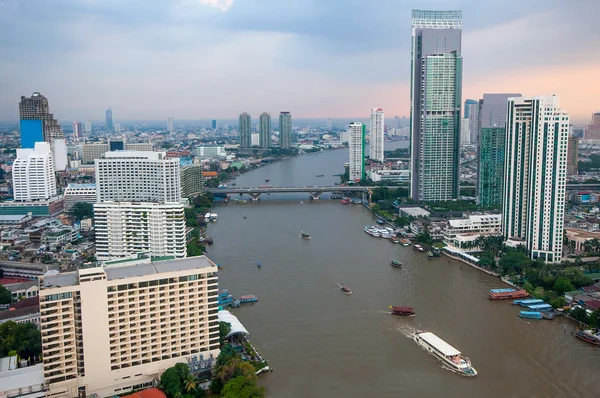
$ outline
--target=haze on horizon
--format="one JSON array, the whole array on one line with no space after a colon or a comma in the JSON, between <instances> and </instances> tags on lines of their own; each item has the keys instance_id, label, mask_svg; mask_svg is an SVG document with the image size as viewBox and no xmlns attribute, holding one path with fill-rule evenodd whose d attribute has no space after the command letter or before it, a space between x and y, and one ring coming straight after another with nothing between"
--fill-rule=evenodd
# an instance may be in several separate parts
<instances>
[{"instance_id":1,"label":"haze on horizon","mask_svg":"<svg viewBox=\"0 0 600 398\"><path fill-rule=\"evenodd\" d=\"M59 120L103 120L106 108L112 107L115 120L156 120L174 116L176 120L232 119L245 110L255 118L262 112L291 111L295 118L335 118L366 117L371 107L383 107L387 117L409 115L411 9L457 9L463 12L463 45L464 68L463 99L480 99L483 93L520 92L526 95L559 94L561 107L571 114L575 123L588 123L592 112L600 110L600 25L596 22L600 11L600 0L488 0L432 0L408 1L386 0L293 0L3 0L0 7L0 120L17 120L19 97L38 91L49 98L51 110Z\"/></svg>"}]
</instances>

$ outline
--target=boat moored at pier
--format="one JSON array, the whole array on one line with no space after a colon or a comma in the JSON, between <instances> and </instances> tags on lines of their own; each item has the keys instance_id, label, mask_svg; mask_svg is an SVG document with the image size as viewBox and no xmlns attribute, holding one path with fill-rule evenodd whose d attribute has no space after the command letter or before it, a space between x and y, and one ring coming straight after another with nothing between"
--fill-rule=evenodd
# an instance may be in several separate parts
<instances>
[{"instance_id":1,"label":"boat moored at pier","mask_svg":"<svg viewBox=\"0 0 600 398\"><path fill-rule=\"evenodd\" d=\"M541 312L533 311L520 311L519 316L520 318L529 319L542 319L542 315Z\"/></svg>"},{"instance_id":2,"label":"boat moored at pier","mask_svg":"<svg viewBox=\"0 0 600 398\"><path fill-rule=\"evenodd\" d=\"M406 239L407 238L403 238L401 239L400 240L400 244L405 247L410 246L411 243L410 240Z\"/></svg>"},{"instance_id":3,"label":"boat moored at pier","mask_svg":"<svg viewBox=\"0 0 600 398\"><path fill-rule=\"evenodd\" d=\"M600 335L594 332L593 330L577 329L575 336L578 338L587 342L594 345L600 345Z\"/></svg>"},{"instance_id":4,"label":"boat moored at pier","mask_svg":"<svg viewBox=\"0 0 600 398\"><path fill-rule=\"evenodd\" d=\"M414 341L443 363L443 365L460 374L466 376L473 376L477 375L477 371L473 368L469 359L463 356L460 351L453 347L431 332L421 331L414 333L413 338Z\"/></svg>"},{"instance_id":5,"label":"boat moored at pier","mask_svg":"<svg viewBox=\"0 0 600 398\"><path fill-rule=\"evenodd\" d=\"M498 293L491 292L488 297L492 300L518 299L528 297L529 295L527 291L522 289L522 290L511 291L505 292L496 292Z\"/></svg>"}]
</instances>

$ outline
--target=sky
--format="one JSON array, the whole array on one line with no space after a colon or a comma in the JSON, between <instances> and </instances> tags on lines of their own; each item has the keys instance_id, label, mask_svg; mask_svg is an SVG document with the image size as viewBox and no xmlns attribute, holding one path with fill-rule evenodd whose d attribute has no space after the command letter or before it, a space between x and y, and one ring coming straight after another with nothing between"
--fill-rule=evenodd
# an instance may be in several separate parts
<instances>
[{"instance_id":1,"label":"sky","mask_svg":"<svg viewBox=\"0 0 600 398\"><path fill-rule=\"evenodd\" d=\"M328 118L367 117L371 108L382 107L388 117L409 115L411 9L461 10L463 14L463 99L481 97L483 93L520 92L526 95L558 95L561 107L571 114L573 122L588 123L592 112L600 110L600 0L185 0L0 0L0 120L17 120L19 97L38 91L49 98L51 110L59 120L103 120L105 110L112 106L114 122L130 120L161 120L173 115L176 120L230 119L247 110L256 119L261 112L291 111L296 118Z\"/></svg>"}]
</instances>

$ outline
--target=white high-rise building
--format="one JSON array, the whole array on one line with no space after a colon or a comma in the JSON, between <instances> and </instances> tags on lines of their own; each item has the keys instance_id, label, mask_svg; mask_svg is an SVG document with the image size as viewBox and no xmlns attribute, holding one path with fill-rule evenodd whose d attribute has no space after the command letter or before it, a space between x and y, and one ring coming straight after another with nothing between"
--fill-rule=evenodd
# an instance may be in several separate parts
<instances>
[{"instance_id":1,"label":"white high-rise building","mask_svg":"<svg viewBox=\"0 0 600 398\"><path fill-rule=\"evenodd\" d=\"M251 136L251 146L254 147L258 147L260 143L260 137L259 133L252 133Z\"/></svg>"},{"instance_id":2,"label":"white high-rise building","mask_svg":"<svg viewBox=\"0 0 600 398\"><path fill-rule=\"evenodd\" d=\"M382 108L374 108L371 110L370 123L370 159L375 161L382 162L384 161L384 113Z\"/></svg>"},{"instance_id":3,"label":"white high-rise building","mask_svg":"<svg viewBox=\"0 0 600 398\"><path fill-rule=\"evenodd\" d=\"M56 179L54 173L54 164L51 146L48 142L36 142L33 149L27 148L19 148L16 152L16 158L13 163L12 171L13 187L13 195L15 201L22 201L45 200L57 194Z\"/></svg>"},{"instance_id":4,"label":"white high-rise building","mask_svg":"<svg viewBox=\"0 0 600 398\"><path fill-rule=\"evenodd\" d=\"M167 124L167 128L169 132L173 132L174 130L174 118L172 117L168 117Z\"/></svg>"},{"instance_id":5,"label":"white high-rise building","mask_svg":"<svg viewBox=\"0 0 600 398\"><path fill-rule=\"evenodd\" d=\"M67 186L64 192L64 196L65 210L71 210L73 206L77 203L88 203L92 204L96 203L97 198L96 187L96 183L92 183L76 184L72 183Z\"/></svg>"},{"instance_id":6,"label":"white high-rise building","mask_svg":"<svg viewBox=\"0 0 600 398\"><path fill-rule=\"evenodd\" d=\"M567 147L570 115L558 108L558 96L531 97L508 98L508 105L504 170L502 231L506 238L524 242L532 258L540 258L548 262L561 262L562 252L567 162Z\"/></svg>"},{"instance_id":7,"label":"white high-rise building","mask_svg":"<svg viewBox=\"0 0 600 398\"><path fill-rule=\"evenodd\" d=\"M96 256L99 261L127 258L134 254L142 252L154 257L171 256L178 258L186 257L186 231L184 205L177 203L123 202L105 202L94 204L94 213Z\"/></svg>"},{"instance_id":8,"label":"white high-rise building","mask_svg":"<svg viewBox=\"0 0 600 398\"><path fill-rule=\"evenodd\" d=\"M84 125L85 127L85 132L87 133L91 133L92 131L92 125L91 121L87 121L87 123L86 121Z\"/></svg>"},{"instance_id":9,"label":"white high-rise building","mask_svg":"<svg viewBox=\"0 0 600 398\"><path fill-rule=\"evenodd\" d=\"M103 158L95 160L98 203L106 201L131 201L169 203L179 203L181 198L180 173L180 158L168 158L165 152L125 151L106 152Z\"/></svg>"},{"instance_id":10,"label":"white high-rise building","mask_svg":"<svg viewBox=\"0 0 600 398\"><path fill-rule=\"evenodd\" d=\"M114 129L115 133L120 133L121 131L121 124L119 123L115 123L114 125Z\"/></svg>"},{"instance_id":11,"label":"white high-rise building","mask_svg":"<svg viewBox=\"0 0 600 398\"><path fill-rule=\"evenodd\" d=\"M352 122L349 126L349 179L352 181L359 181L364 179L365 175L364 159L365 133L365 124L358 122Z\"/></svg>"},{"instance_id":12,"label":"white high-rise building","mask_svg":"<svg viewBox=\"0 0 600 398\"><path fill-rule=\"evenodd\" d=\"M470 119L466 118L462 118L461 121L461 137L460 141L462 145L468 145L471 143L470 128Z\"/></svg>"},{"instance_id":13,"label":"white high-rise building","mask_svg":"<svg viewBox=\"0 0 600 398\"><path fill-rule=\"evenodd\" d=\"M163 372L178 363L189 363L193 361L205 369L219 355L218 296L217 266L205 256L153 262L148 259L140 260L134 265L125 263L96 267L71 272L45 275L39 279L40 319L44 382L49 390L45 394L54 398L109 397L153 386Z\"/></svg>"}]
</instances>

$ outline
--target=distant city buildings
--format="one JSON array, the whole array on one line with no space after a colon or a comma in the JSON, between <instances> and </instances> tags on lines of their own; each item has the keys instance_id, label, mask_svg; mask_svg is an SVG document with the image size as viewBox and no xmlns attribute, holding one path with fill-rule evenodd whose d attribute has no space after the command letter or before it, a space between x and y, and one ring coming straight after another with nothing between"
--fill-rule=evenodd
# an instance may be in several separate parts
<instances>
[{"instance_id":1,"label":"distant city buildings","mask_svg":"<svg viewBox=\"0 0 600 398\"><path fill-rule=\"evenodd\" d=\"M13 195L15 201L28 201L45 200L57 195L56 179L54 172L54 165L53 154L49 143L45 142L36 142L33 149L29 148L18 148L16 154L16 158L13 163L12 173L13 183Z\"/></svg>"},{"instance_id":2,"label":"distant city buildings","mask_svg":"<svg viewBox=\"0 0 600 398\"><path fill-rule=\"evenodd\" d=\"M592 119L591 124L589 124L585 130L585 131L584 135L586 140L600 140L600 112L596 112L592 115Z\"/></svg>"},{"instance_id":3,"label":"distant city buildings","mask_svg":"<svg viewBox=\"0 0 600 398\"><path fill-rule=\"evenodd\" d=\"M349 126L349 179L356 182L357 181L364 180L365 176L364 154L365 144L365 132L366 128L364 124L359 122L352 122Z\"/></svg>"},{"instance_id":4,"label":"distant city buildings","mask_svg":"<svg viewBox=\"0 0 600 398\"><path fill-rule=\"evenodd\" d=\"M502 233L510 242L524 243L533 259L539 258L547 262L560 262L562 255L567 162L567 151L569 124L569 115L558 107L558 96L512 98L508 99L508 108L504 173Z\"/></svg>"},{"instance_id":5,"label":"distant city buildings","mask_svg":"<svg viewBox=\"0 0 600 398\"><path fill-rule=\"evenodd\" d=\"M171 117L168 117L167 122L167 129L171 134L174 130L174 119L171 115Z\"/></svg>"},{"instance_id":6,"label":"distant city buildings","mask_svg":"<svg viewBox=\"0 0 600 398\"><path fill-rule=\"evenodd\" d=\"M259 139L260 143L259 144L260 148L266 149L270 148L271 144L271 117L269 113L263 111L259 118Z\"/></svg>"},{"instance_id":7,"label":"distant city buildings","mask_svg":"<svg viewBox=\"0 0 600 398\"><path fill-rule=\"evenodd\" d=\"M461 42L462 16L460 11L434 11L412 10L412 38L411 115L411 197L418 201L447 201L459 198L459 153L461 122L462 70Z\"/></svg>"},{"instance_id":8,"label":"distant city buildings","mask_svg":"<svg viewBox=\"0 0 600 398\"><path fill-rule=\"evenodd\" d=\"M467 145L471 144L470 126L469 122L471 121L467 118L462 118L461 121L461 126L460 141L461 145Z\"/></svg>"},{"instance_id":9,"label":"distant city buildings","mask_svg":"<svg viewBox=\"0 0 600 398\"><path fill-rule=\"evenodd\" d=\"M54 139L63 139L64 135L58 122L50 112L47 98L38 92L34 92L30 98L21 95L21 100L19 104L21 148L34 148L36 142L48 142L52 147Z\"/></svg>"},{"instance_id":10,"label":"distant city buildings","mask_svg":"<svg viewBox=\"0 0 600 398\"><path fill-rule=\"evenodd\" d=\"M251 121L251 116L248 112L244 112L239 115L239 130L240 138L239 136L240 144L240 148L249 148L253 146L251 134L251 130L252 126Z\"/></svg>"},{"instance_id":11,"label":"distant city buildings","mask_svg":"<svg viewBox=\"0 0 600 398\"><path fill-rule=\"evenodd\" d=\"M211 126L213 130L216 130L218 128L218 124L217 120L212 120L211 122Z\"/></svg>"},{"instance_id":12,"label":"distant city buildings","mask_svg":"<svg viewBox=\"0 0 600 398\"><path fill-rule=\"evenodd\" d=\"M113 125L113 121L112 110L110 107L106 112L106 128L108 131L112 131L114 130Z\"/></svg>"},{"instance_id":13,"label":"distant city buildings","mask_svg":"<svg viewBox=\"0 0 600 398\"><path fill-rule=\"evenodd\" d=\"M223 158L227 156L226 152L225 147L221 146L199 146L194 151L195 155L199 158L214 158L218 157Z\"/></svg>"},{"instance_id":14,"label":"distant city buildings","mask_svg":"<svg viewBox=\"0 0 600 398\"><path fill-rule=\"evenodd\" d=\"M78 121L74 121L73 124L73 136L74 140L79 141L82 137L83 139L83 128L82 123Z\"/></svg>"},{"instance_id":15,"label":"distant city buildings","mask_svg":"<svg viewBox=\"0 0 600 398\"><path fill-rule=\"evenodd\" d=\"M468 120L470 137L469 138L470 144L478 144L478 135L479 131L478 127L479 115L479 102L476 100L470 99L465 100L464 118Z\"/></svg>"},{"instance_id":16,"label":"distant city buildings","mask_svg":"<svg viewBox=\"0 0 600 398\"><path fill-rule=\"evenodd\" d=\"M85 132L87 133L91 133L92 131L92 125L91 121L87 121L86 123L85 121Z\"/></svg>"},{"instance_id":17,"label":"distant city buildings","mask_svg":"<svg viewBox=\"0 0 600 398\"><path fill-rule=\"evenodd\" d=\"M113 139L105 143L93 143L81 145L81 160L83 165L94 164L95 159L99 159L107 152L117 150L142 151L153 151L153 143L128 143L122 139Z\"/></svg>"},{"instance_id":18,"label":"distant city buildings","mask_svg":"<svg viewBox=\"0 0 600 398\"><path fill-rule=\"evenodd\" d=\"M578 145L579 141L577 137L570 136L568 139L568 143L567 166L567 175L578 175Z\"/></svg>"},{"instance_id":19,"label":"distant city buildings","mask_svg":"<svg viewBox=\"0 0 600 398\"><path fill-rule=\"evenodd\" d=\"M281 111L279 117L279 130L280 148L287 149L291 148L292 119L291 113L289 112Z\"/></svg>"},{"instance_id":20,"label":"distant city buildings","mask_svg":"<svg viewBox=\"0 0 600 398\"><path fill-rule=\"evenodd\" d=\"M381 162L385 161L384 160L384 113L382 108L372 108L370 116L370 159L374 161Z\"/></svg>"},{"instance_id":21,"label":"distant city buildings","mask_svg":"<svg viewBox=\"0 0 600 398\"><path fill-rule=\"evenodd\" d=\"M331 131L333 127L333 123L331 118L328 118L327 123L327 127L329 131Z\"/></svg>"},{"instance_id":22,"label":"distant city buildings","mask_svg":"<svg viewBox=\"0 0 600 398\"><path fill-rule=\"evenodd\" d=\"M121 131L121 124L119 123L115 123L114 125L114 129L115 133L120 133Z\"/></svg>"},{"instance_id":23,"label":"distant city buildings","mask_svg":"<svg viewBox=\"0 0 600 398\"><path fill-rule=\"evenodd\" d=\"M504 176L504 163L505 153L507 106L509 98L521 97L521 94L484 94L478 105L478 125L480 130L479 134L478 149L477 203L486 207L495 207L502 205L502 191Z\"/></svg>"}]
</instances>

